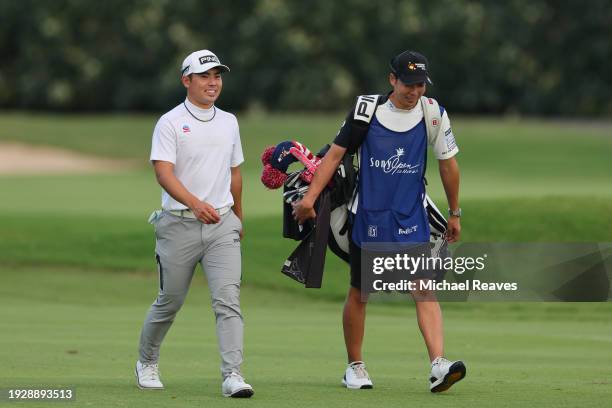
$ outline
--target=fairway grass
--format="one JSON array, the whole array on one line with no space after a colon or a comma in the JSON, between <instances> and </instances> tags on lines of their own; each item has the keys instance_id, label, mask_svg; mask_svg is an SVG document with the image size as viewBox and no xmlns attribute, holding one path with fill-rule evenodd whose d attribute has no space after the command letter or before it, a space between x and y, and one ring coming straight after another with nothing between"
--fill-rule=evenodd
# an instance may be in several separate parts
<instances>
[{"instance_id":1,"label":"fairway grass","mask_svg":"<svg viewBox=\"0 0 612 408\"><path fill-rule=\"evenodd\" d=\"M0 288L4 306L0 311L0 360L2 364L0 387L29 386L60 386L76 388L77 402L64 404L76 407L231 407L246 404L252 407L406 407L468 407L565 406L602 407L608 404L612 394L607 361L612 360L612 330L609 319L611 309L609 304L552 304L532 303L512 304L444 305L445 315L446 348L449 358L462 358L468 366L467 378L444 394L430 394L427 383L429 368L426 352L417 328L412 307L392 307L376 304L370 305L364 351L370 373L375 383L374 390L350 391L341 387L340 382L345 366L345 355L340 322L341 304L247 286L243 288L242 304L245 317L245 374L257 392L250 402L227 400L220 395L219 364L212 312L209 305L207 289L201 274L196 275L186 303L164 343L160 364L166 390L159 392L141 391L136 388L133 375L140 325L156 291L157 282L154 274L113 274L92 270L36 268L11 268L2 272L4 280L11 283ZM27 406L65 406L32 403Z\"/></svg>"},{"instance_id":2,"label":"fairway grass","mask_svg":"<svg viewBox=\"0 0 612 408\"><path fill-rule=\"evenodd\" d=\"M457 157L461 170L461 198L532 197L566 196L571 195L612 197L612 174L609 157L612 146L612 122L577 123L499 118L483 119L458 117L452 120L453 128L460 150ZM152 133L157 117L153 115L41 115L14 113L0 114L0 140L54 146L114 159L124 159L147 170L143 172L128 172L116 175L92 176L91 183L101 183L104 191L106 186L116 186L116 195L97 200L98 207L111 200L121 202L116 196L126 198L139 204L157 190L148 163ZM245 202L254 215L270 214L278 210L278 194L267 192L258 180L261 168L260 156L265 148L285 140L299 140L315 152L334 139L345 113L301 114L238 115L245 161L241 167L245 176ZM43 198L50 188L65 192L72 181L81 186L86 183L75 176L38 178L34 177L12 177L2 176L0 183L16 184L33 181L45 185L40 192ZM444 195L439 179L436 161L430 154L427 176L430 181L428 189L433 198L443 199ZM134 190L126 189L127 181L146 178L149 184L137 184ZM73 196L79 191L71 190L66 193ZM46 200L52 206L56 200ZM36 200L27 200L32 206ZM24 201L17 196L15 202ZM146 186L149 190L143 191L142 186Z\"/></svg>"},{"instance_id":3,"label":"fairway grass","mask_svg":"<svg viewBox=\"0 0 612 408\"><path fill-rule=\"evenodd\" d=\"M79 268L85 273L88 269L107 270L111 273L130 271L148 272L155 269L153 227L146 222L147 212L137 217L124 215L84 214L75 209L74 214L70 215L68 206L63 212L39 214L34 211L20 212L14 209L0 213L0 258L5 266L45 266ZM575 197L555 197L557 198L496 200L464 200L463 209L479 217L464 217L462 242L612 242L612 232L600 225L612 225L612 213L609 209L610 201L602 198L586 201ZM281 265L299 243L281 238L282 222L280 215L268 216L249 216L244 223L245 236L242 245L245 283L263 288L273 288L297 293L304 291L291 280L280 274ZM348 266L329 251L327 258L323 286L320 291L306 291L308 296L321 297L331 300L342 300L346 292Z\"/></svg>"}]
</instances>

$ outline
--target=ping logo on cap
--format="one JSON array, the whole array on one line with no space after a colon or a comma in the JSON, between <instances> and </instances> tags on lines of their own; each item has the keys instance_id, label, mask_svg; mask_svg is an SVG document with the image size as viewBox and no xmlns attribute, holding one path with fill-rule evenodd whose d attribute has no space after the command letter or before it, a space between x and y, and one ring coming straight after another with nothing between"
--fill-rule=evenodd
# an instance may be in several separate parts
<instances>
[{"instance_id":1,"label":"ping logo on cap","mask_svg":"<svg viewBox=\"0 0 612 408\"><path fill-rule=\"evenodd\" d=\"M199 57L199 61L201 65L212 62L215 63L219 63L219 59L216 56L212 55L207 55Z\"/></svg>"}]
</instances>

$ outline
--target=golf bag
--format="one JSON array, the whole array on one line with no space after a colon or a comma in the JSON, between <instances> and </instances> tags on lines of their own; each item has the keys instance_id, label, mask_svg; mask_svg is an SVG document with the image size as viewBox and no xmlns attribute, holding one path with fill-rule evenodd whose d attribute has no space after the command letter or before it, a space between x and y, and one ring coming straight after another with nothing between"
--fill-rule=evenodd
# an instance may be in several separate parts
<instances>
[{"instance_id":1,"label":"golf bag","mask_svg":"<svg viewBox=\"0 0 612 408\"><path fill-rule=\"evenodd\" d=\"M301 242L284 263L281 272L308 287L321 287L325 258L326 247L345 262L349 263L349 244L352 216L356 212L359 166L359 150L354 154L346 153L331 181L321 194L315 205L317 216L316 222L311 221L299 226L292 216L292 203L300 200L307 191L317 166L331 146L326 144L315 156L301 143L293 141L286 141L265 150L262 159L264 168L261 179L264 185L270 188L278 188L283 185L283 236ZM447 226L446 219L426 193L422 202L427 211L430 230L430 244L432 248L432 256L445 257L448 249L447 242L444 237ZM354 120L360 122L361 132L367 131L363 124L368 125L383 97L377 95L359 96L354 112ZM440 132L441 116L438 104L434 99L422 97L421 101L425 117L427 132ZM289 165L298 161L304 165L304 169L287 174Z\"/></svg>"}]
</instances>

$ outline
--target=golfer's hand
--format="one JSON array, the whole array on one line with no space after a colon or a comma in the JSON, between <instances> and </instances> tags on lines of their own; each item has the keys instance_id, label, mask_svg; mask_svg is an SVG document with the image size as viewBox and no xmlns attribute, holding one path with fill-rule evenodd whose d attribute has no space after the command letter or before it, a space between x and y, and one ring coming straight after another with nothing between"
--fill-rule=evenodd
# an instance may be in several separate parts
<instances>
[{"instance_id":1,"label":"golfer's hand","mask_svg":"<svg viewBox=\"0 0 612 408\"><path fill-rule=\"evenodd\" d=\"M305 198L292 204L293 208L292 215L293 213L294 218L298 223L300 225L305 224L303 223L309 219L312 219L316 217L316 213L314 209L314 203Z\"/></svg>"},{"instance_id":2,"label":"golfer's hand","mask_svg":"<svg viewBox=\"0 0 612 408\"><path fill-rule=\"evenodd\" d=\"M461 229L460 222L460 217L450 216L447 222L448 224L445 236L446 240L450 243L453 243L459 241Z\"/></svg>"},{"instance_id":3,"label":"golfer's hand","mask_svg":"<svg viewBox=\"0 0 612 408\"><path fill-rule=\"evenodd\" d=\"M190 208L198 220L205 224L215 224L220 221L220 217L215 208L209 204L205 202L198 201Z\"/></svg>"}]
</instances>

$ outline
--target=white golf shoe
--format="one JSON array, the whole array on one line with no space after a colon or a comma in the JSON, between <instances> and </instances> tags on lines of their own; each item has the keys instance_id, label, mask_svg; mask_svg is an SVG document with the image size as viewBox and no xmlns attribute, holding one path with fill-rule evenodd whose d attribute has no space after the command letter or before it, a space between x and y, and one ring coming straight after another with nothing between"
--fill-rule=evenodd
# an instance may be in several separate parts
<instances>
[{"instance_id":1,"label":"white golf shoe","mask_svg":"<svg viewBox=\"0 0 612 408\"><path fill-rule=\"evenodd\" d=\"M254 395L254 391L251 385L246 383L241 375L236 373L232 373L226 377L222 385L222 392L223 396L227 397L240 398L249 398Z\"/></svg>"},{"instance_id":2,"label":"white golf shoe","mask_svg":"<svg viewBox=\"0 0 612 408\"><path fill-rule=\"evenodd\" d=\"M349 364L346 370L343 378L342 383L346 388L351 389L373 389L373 384L366 369L365 363L361 361L356 361Z\"/></svg>"},{"instance_id":3,"label":"white golf shoe","mask_svg":"<svg viewBox=\"0 0 612 408\"><path fill-rule=\"evenodd\" d=\"M450 361L441 357L437 357L432 363L432 367L430 377L430 391L435 393L445 391L451 387L455 383L464 378L466 374L466 367L462 361Z\"/></svg>"},{"instance_id":4,"label":"white golf shoe","mask_svg":"<svg viewBox=\"0 0 612 408\"><path fill-rule=\"evenodd\" d=\"M158 364L156 363L146 363L144 364L137 360L136 364L135 373L137 381L137 386L141 389L145 389L160 390L164 388L164 387L160 379Z\"/></svg>"}]
</instances>

